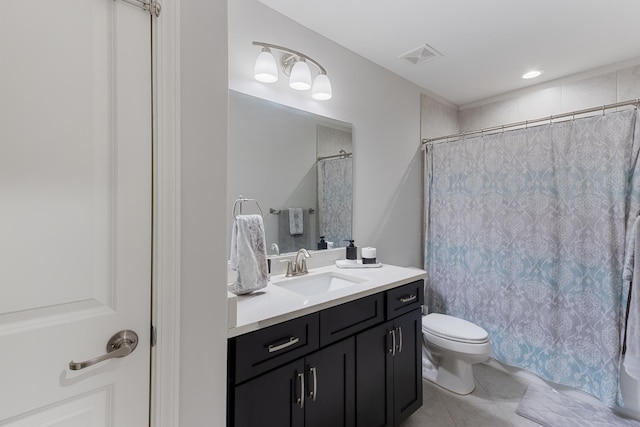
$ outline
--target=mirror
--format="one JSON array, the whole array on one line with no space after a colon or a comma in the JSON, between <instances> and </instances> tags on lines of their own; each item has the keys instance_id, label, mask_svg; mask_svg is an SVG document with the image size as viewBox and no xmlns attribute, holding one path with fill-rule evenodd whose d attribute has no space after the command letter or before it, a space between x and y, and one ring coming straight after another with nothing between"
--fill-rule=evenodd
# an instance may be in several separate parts
<instances>
[{"instance_id":1,"label":"mirror","mask_svg":"<svg viewBox=\"0 0 640 427\"><path fill-rule=\"evenodd\" d=\"M352 216L352 128L350 124L292 108L234 91L229 91L228 212L227 254L229 250L233 220L232 207L239 196L257 200L263 213L268 254L276 253L270 248L276 242L281 253L295 252L302 247L316 250L321 236L325 236L328 248L347 246L344 240L351 238ZM260 213L254 202L244 202L242 206L242 213Z\"/></svg>"}]
</instances>

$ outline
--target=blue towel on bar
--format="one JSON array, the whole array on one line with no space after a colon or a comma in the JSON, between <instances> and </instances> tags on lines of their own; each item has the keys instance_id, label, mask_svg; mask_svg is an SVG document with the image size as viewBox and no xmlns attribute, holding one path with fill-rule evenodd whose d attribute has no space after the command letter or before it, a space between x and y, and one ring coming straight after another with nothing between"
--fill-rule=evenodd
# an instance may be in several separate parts
<instances>
[{"instance_id":1,"label":"blue towel on bar","mask_svg":"<svg viewBox=\"0 0 640 427\"><path fill-rule=\"evenodd\" d=\"M289 208L289 231L292 236L299 235L303 234L304 232L303 219L304 213L302 208Z\"/></svg>"}]
</instances>

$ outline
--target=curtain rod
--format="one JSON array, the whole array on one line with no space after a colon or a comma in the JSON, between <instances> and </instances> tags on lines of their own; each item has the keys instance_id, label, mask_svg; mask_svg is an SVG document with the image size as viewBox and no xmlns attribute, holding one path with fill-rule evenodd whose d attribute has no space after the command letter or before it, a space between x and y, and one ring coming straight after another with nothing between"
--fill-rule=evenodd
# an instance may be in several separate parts
<instances>
[{"instance_id":1,"label":"curtain rod","mask_svg":"<svg viewBox=\"0 0 640 427\"><path fill-rule=\"evenodd\" d=\"M317 158L317 161L325 160L335 158L347 158L352 157L352 153L348 153L343 150L342 149L340 154L326 156Z\"/></svg>"},{"instance_id":2,"label":"curtain rod","mask_svg":"<svg viewBox=\"0 0 640 427\"><path fill-rule=\"evenodd\" d=\"M549 121L550 122L556 119L594 112L601 111L604 113L605 110L630 105L634 105L637 109L640 104L640 98L621 102L570 112L557 115L553 115L537 119L524 121L477 130L428 139L422 139L422 147L424 148L425 145L432 144L436 141L441 141L439 143L449 142L448 139L463 138L470 135L489 133L498 131L502 131L508 128L523 126L527 126L530 124Z\"/></svg>"}]
</instances>

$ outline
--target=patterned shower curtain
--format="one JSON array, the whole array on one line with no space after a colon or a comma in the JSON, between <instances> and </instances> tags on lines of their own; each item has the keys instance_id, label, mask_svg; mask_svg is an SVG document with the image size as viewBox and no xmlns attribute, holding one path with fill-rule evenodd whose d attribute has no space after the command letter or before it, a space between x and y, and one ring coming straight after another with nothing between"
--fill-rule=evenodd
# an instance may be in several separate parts
<instances>
[{"instance_id":1,"label":"patterned shower curtain","mask_svg":"<svg viewBox=\"0 0 640 427\"><path fill-rule=\"evenodd\" d=\"M628 286L621 278L628 231L640 207L640 173L638 161L640 130L637 111L631 110L429 146L425 155L426 226L425 233L425 263L428 310L466 319L483 327L489 332L494 358L506 364L526 369L550 381L579 388L596 396L610 407L618 402L618 365Z\"/></svg>"},{"instance_id":2,"label":"patterned shower curtain","mask_svg":"<svg viewBox=\"0 0 640 427\"><path fill-rule=\"evenodd\" d=\"M317 161L318 183L318 204L319 236L325 236L326 242L334 242L334 247L346 246L345 240L352 239L352 158L336 158Z\"/></svg>"}]
</instances>

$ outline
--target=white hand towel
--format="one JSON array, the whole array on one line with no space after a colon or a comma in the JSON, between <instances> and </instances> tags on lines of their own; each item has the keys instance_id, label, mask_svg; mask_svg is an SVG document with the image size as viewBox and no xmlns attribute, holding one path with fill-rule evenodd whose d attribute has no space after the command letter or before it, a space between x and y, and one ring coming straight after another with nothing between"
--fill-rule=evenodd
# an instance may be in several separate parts
<instances>
[{"instance_id":1,"label":"white hand towel","mask_svg":"<svg viewBox=\"0 0 640 427\"><path fill-rule=\"evenodd\" d=\"M636 256L640 250L640 217L638 217L633 224L631 235L625 258L625 264L623 276L625 280L631 280L632 291L629 297L629 313L626 328L626 354L624 360L624 367L628 374L637 380L640 380L640 256Z\"/></svg>"},{"instance_id":2,"label":"white hand towel","mask_svg":"<svg viewBox=\"0 0 640 427\"><path fill-rule=\"evenodd\" d=\"M233 225L231 247L230 262L232 270L237 272L236 278L233 284L229 285L228 290L236 294L247 294L267 286L268 277L267 262L264 227L261 215L238 215Z\"/></svg>"},{"instance_id":3,"label":"white hand towel","mask_svg":"<svg viewBox=\"0 0 640 427\"><path fill-rule=\"evenodd\" d=\"M304 233L303 221L303 217L304 213L302 208L289 208L289 217L290 233L292 236L296 235L300 235Z\"/></svg>"}]
</instances>

